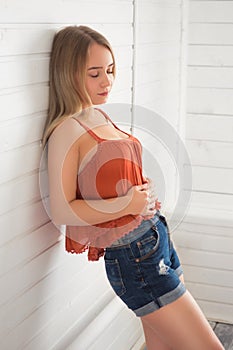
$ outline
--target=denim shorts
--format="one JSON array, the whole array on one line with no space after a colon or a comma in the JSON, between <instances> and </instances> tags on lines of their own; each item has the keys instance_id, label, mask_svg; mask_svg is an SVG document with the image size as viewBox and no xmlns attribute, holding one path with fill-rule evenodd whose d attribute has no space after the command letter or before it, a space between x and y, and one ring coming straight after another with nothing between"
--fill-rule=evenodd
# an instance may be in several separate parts
<instances>
[{"instance_id":1,"label":"denim shorts","mask_svg":"<svg viewBox=\"0 0 233 350\"><path fill-rule=\"evenodd\" d=\"M144 316L176 300L184 294L186 290L179 277L183 272L180 262L169 235L166 220L162 217L140 237L125 245L106 248L104 260L105 260L105 266L108 279L114 291L131 310L139 317Z\"/></svg>"}]
</instances>

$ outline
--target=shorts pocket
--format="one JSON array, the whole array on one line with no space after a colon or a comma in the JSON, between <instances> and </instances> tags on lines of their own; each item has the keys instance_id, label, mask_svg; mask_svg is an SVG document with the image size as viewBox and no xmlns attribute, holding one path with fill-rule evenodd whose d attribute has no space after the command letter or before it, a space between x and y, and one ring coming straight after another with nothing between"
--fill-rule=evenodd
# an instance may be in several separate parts
<instances>
[{"instance_id":1,"label":"shorts pocket","mask_svg":"<svg viewBox=\"0 0 233 350\"><path fill-rule=\"evenodd\" d=\"M158 249L160 238L158 230L156 226L153 226L150 231L153 230L153 234L137 242L137 246L139 251L140 256L134 260L137 262L139 262L149 258L153 254L158 250Z\"/></svg>"},{"instance_id":2,"label":"shorts pocket","mask_svg":"<svg viewBox=\"0 0 233 350\"><path fill-rule=\"evenodd\" d=\"M121 272L119 263L117 259L113 259L115 260L105 260L105 267L108 279L113 289L118 296L119 296L123 295L126 291L126 289L123 282Z\"/></svg>"}]
</instances>

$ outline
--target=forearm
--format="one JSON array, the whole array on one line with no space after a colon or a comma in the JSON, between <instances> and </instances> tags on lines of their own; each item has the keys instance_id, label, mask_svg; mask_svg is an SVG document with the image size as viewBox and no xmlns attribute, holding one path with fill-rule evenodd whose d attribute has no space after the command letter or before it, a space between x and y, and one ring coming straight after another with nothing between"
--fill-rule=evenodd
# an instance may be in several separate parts
<instances>
[{"instance_id":1,"label":"forearm","mask_svg":"<svg viewBox=\"0 0 233 350\"><path fill-rule=\"evenodd\" d=\"M93 225L117 219L126 215L131 214L131 207L130 205L131 201L129 196L121 196L123 197L112 198L104 200L90 200L76 199L65 205L61 211L56 204L56 208L53 212L53 219L56 224L72 225L83 226Z\"/></svg>"}]
</instances>

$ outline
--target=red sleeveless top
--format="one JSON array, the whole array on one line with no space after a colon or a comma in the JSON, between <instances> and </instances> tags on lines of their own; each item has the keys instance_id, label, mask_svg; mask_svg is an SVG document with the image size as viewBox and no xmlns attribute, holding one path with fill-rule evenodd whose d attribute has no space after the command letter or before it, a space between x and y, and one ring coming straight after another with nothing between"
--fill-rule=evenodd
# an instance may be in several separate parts
<instances>
[{"instance_id":1,"label":"red sleeveless top","mask_svg":"<svg viewBox=\"0 0 233 350\"><path fill-rule=\"evenodd\" d=\"M142 173L142 148L140 142L134 137L118 128L103 111L100 111L113 126L128 136L127 138L110 140L101 138L79 120L75 119L96 141L96 147L95 152L88 161L84 158L85 165L80 165L77 177L77 186L76 199L93 200L115 198L126 195L129 190L132 186L139 185L147 182ZM115 241L140 225L142 220L150 218L140 215L128 215L106 222L100 224L84 226L66 226L66 251L73 253L81 253L89 248L88 257L89 260L98 260L104 253L104 248L110 245Z\"/></svg>"}]
</instances>

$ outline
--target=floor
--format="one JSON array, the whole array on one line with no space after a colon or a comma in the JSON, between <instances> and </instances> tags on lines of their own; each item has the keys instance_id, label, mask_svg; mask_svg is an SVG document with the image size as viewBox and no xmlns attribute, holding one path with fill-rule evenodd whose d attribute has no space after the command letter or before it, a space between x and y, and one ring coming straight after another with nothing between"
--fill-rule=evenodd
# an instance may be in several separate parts
<instances>
[{"instance_id":1,"label":"floor","mask_svg":"<svg viewBox=\"0 0 233 350\"><path fill-rule=\"evenodd\" d=\"M218 337L226 350L233 350L233 325L215 322L210 321L211 326ZM146 350L146 349L147 348L143 349Z\"/></svg>"},{"instance_id":2,"label":"floor","mask_svg":"<svg viewBox=\"0 0 233 350\"><path fill-rule=\"evenodd\" d=\"M223 345L225 349L226 350L233 350L233 325L215 322L210 322L211 325L213 329Z\"/></svg>"}]
</instances>

